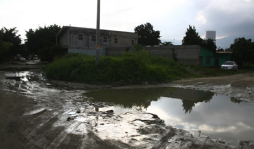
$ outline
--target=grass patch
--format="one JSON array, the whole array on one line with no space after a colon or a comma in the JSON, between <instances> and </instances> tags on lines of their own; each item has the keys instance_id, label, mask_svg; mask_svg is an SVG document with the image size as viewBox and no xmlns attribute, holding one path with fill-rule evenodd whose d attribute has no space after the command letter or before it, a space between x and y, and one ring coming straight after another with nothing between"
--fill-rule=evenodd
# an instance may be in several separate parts
<instances>
[{"instance_id":1,"label":"grass patch","mask_svg":"<svg viewBox=\"0 0 254 149\"><path fill-rule=\"evenodd\" d=\"M96 67L95 62L95 57L91 57L86 55L80 54L68 54L48 65L45 69L46 77L50 79L70 81L79 82L83 82L93 84L138 84L146 82L151 83L158 83L172 81L172 80L196 76L185 68L186 67L172 60L147 54L146 52L141 51L132 53L127 52L120 56L114 57L100 57L100 62Z\"/></svg>"}]
</instances>

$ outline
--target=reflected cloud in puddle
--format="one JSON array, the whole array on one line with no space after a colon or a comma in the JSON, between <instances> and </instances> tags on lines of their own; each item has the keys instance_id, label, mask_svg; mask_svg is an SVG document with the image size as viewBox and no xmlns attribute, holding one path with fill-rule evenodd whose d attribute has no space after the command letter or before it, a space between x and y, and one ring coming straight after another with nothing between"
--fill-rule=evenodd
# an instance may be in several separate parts
<instances>
[{"instance_id":1,"label":"reflected cloud in puddle","mask_svg":"<svg viewBox=\"0 0 254 149\"><path fill-rule=\"evenodd\" d=\"M248 140L253 140L254 136L254 119L252 115L254 112L254 105L249 103L242 102L230 97L221 95L216 95L210 92L199 91L195 90L174 88L151 88L147 89L109 89L89 92L84 95L94 102L106 102L114 105L112 108L116 114L134 110L138 110L156 114L168 124L174 126L174 127L192 131L193 130L201 130L203 134L208 135L213 138L223 138L227 140L237 140L241 139Z\"/></svg>"}]
</instances>

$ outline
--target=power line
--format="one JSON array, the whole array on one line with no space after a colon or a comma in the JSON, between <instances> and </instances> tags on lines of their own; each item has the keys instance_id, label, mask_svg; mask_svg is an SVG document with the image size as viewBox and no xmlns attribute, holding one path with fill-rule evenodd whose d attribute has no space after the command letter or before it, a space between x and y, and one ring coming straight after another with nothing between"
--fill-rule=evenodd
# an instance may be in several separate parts
<instances>
[{"instance_id":1,"label":"power line","mask_svg":"<svg viewBox=\"0 0 254 149\"><path fill-rule=\"evenodd\" d=\"M122 12L134 9L139 8L143 8L147 5L151 4L158 3L161 1L157 0L150 3L147 3L143 5L141 6L143 7L133 7L125 9L119 10L111 13L105 14L100 15L102 16L107 16ZM94 17L90 17L90 18L79 21L81 22L89 20L96 19Z\"/></svg>"},{"instance_id":2,"label":"power line","mask_svg":"<svg viewBox=\"0 0 254 149\"><path fill-rule=\"evenodd\" d=\"M129 8L121 10L114 12L102 15L100 16L107 16L115 14L121 12L126 11L137 8L135 7L131 7L133 8ZM81 20L81 22L94 19L96 18L92 17L84 20Z\"/></svg>"}]
</instances>

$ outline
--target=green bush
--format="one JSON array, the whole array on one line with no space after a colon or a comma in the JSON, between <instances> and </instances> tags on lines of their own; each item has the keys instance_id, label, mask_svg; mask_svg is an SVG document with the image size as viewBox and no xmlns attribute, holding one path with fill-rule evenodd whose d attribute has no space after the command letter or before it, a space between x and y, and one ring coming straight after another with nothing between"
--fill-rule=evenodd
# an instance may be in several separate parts
<instances>
[{"instance_id":1,"label":"green bush","mask_svg":"<svg viewBox=\"0 0 254 149\"><path fill-rule=\"evenodd\" d=\"M46 77L51 79L71 81L80 82L84 82L94 84L138 84L146 82L152 83L156 83L170 81L176 79L188 77L192 75L185 67L176 62L172 60L150 55L146 51L142 50L133 53L127 52L120 56L114 57L100 57L100 61L98 65L95 65L95 57L91 57L86 55L78 54L68 54L48 65L45 69Z\"/></svg>"}]
</instances>

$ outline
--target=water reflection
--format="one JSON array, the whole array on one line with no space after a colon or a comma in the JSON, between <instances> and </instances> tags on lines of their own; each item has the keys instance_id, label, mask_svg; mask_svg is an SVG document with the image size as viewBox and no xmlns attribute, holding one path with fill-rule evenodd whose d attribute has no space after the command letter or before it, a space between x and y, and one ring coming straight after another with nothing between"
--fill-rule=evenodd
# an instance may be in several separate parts
<instances>
[{"instance_id":1,"label":"water reflection","mask_svg":"<svg viewBox=\"0 0 254 149\"><path fill-rule=\"evenodd\" d=\"M113 108L118 115L117 111L124 112L139 108L151 113L156 114L168 124L181 129L190 130L201 130L205 134L210 136L213 138L222 138L228 140L238 140L242 139L247 140L254 140L254 119L252 115L254 112L254 105L249 103L242 102L233 98L221 95L216 95L210 92L199 91L195 90L174 88L150 88L146 89L134 89L112 90L113 89L95 91L86 93L85 96L90 97L93 101L113 103L114 107Z\"/></svg>"},{"instance_id":2,"label":"water reflection","mask_svg":"<svg viewBox=\"0 0 254 149\"><path fill-rule=\"evenodd\" d=\"M209 102L212 98L214 94L210 92L199 91L195 90L188 89L170 88L149 88L147 89L121 89L115 90L109 89L97 91L94 91L86 93L85 95L89 97L92 97L94 102L107 102L112 103L116 105L121 106L125 108L133 108L133 106L141 107L146 109L146 108L150 106L151 101L158 101L161 97L165 97L176 98L182 100L182 106L185 113L189 112L190 113L197 102Z\"/></svg>"}]
</instances>

